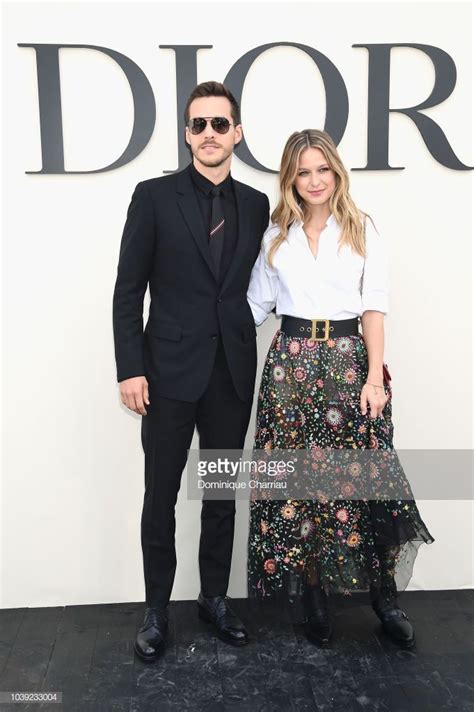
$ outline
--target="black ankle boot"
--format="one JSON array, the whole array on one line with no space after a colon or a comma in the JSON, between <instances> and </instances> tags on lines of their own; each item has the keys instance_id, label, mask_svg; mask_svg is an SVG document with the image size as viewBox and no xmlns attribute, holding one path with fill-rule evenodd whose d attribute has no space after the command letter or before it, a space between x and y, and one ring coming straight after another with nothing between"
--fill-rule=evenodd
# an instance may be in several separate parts
<instances>
[{"instance_id":1,"label":"black ankle boot","mask_svg":"<svg viewBox=\"0 0 474 712\"><path fill-rule=\"evenodd\" d=\"M322 587L305 584L303 595L303 602L306 619L305 624L305 634L309 641L317 645L327 644L331 639L333 630L329 616L327 595Z\"/></svg>"},{"instance_id":2,"label":"black ankle boot","mask_svg":"<svg viewBox=\"0 0 474 712\"><path fill-rule=\"evenodd\" d=\"M376 614L382 622L383 630L393 642L404 648L408 649L413 647L415 643L415 636L413 627L409 620L407 615L398 605L397 599L393 590L388 591L383 589L379 590L375 589L371 589L371 594L372 606Z\"/></svg>"}]
</instances>

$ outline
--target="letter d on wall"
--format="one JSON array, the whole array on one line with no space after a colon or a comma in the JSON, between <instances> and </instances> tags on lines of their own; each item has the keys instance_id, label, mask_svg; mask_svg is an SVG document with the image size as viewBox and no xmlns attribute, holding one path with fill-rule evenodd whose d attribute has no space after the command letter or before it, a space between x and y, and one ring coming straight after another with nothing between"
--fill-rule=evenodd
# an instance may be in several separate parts
<instances>
[{"instance_id":1,"label":"letter d on wall","mask_svg":"<svg viewBox=\"0 0 474 712\"><path fill-rule=\"evenodd\" d=\"M126 164L140 154L152 136L156 119L156 107L152 87L140 67L126 56L109 48L93 45L71 44L33 44L19 43L18 47L32 47L36 53L42 161L42 169L38 171L25 171L31 174L99 173L118 168ZM102 52L112 59L120 66L128 81L131 89L134 107L134 121L130 140L124 152L116 161L105 167L89 171L64 171L64 152L61 103L61 95L58 50L61 48L88 49Z\"/></svg>"}]
</instances>

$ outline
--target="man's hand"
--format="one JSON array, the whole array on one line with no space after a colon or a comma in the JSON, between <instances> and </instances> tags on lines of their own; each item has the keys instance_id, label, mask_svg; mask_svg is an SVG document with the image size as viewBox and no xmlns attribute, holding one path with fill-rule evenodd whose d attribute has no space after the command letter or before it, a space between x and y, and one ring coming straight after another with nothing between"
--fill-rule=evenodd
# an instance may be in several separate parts
<instances>
[{"instance_id":1,"label":"man's hand","mask_svg":"<svg viewBox=\"0 0 474 712\"><path fill-rule=\"evenodd\" d=\"M146 415L147 411L145 410L144 403L148 405L150 404L149 397L148 382L145 376L139 376L120 381L120 391L122 403L131 410L142 415Z\"/></svg>"}]
</instances>

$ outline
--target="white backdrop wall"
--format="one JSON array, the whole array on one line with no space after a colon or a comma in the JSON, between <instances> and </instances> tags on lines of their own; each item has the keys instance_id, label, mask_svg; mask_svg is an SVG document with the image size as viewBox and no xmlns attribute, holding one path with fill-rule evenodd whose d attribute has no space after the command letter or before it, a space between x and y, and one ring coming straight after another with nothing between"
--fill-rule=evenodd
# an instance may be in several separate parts
<instances>
[{"instance_id":1,"label":"white backdrop wall","mask_svg":"<svg viewBox=\"0 0 474 712\"><path fill-rule=\"evenodd\" d=\"M177 168L175 56L159 44L210 44L213 48L198 51L198 80L223 80L232 64L248 50L269 42L297 42L317 48L339 68L349 93L349 121L339 149L348 168L366 165L368 55L357 43L412 42L436 45L450 54L457 67L457 86L447 101L425 112L441 125L455 153L464 164L472 165L471 126L470 3L373 3L174 4L11 3L4 6L3 55L4 104L3 399L2 542L0 607L39 606L144 600L139 529L144 483L139 417L121 406L115 372L111 308L121 233L135 183ZM360 206L371 213L390 245L391 302L386 324L386 359L392 375L396 448L472 448L471 172L446 169L432 158L413 122L397 113L390 118L390 163L406 170L351 172L352 195ZM42 168L35 51L18 43L93 44L113 48L134 60L149 78L157 103L157 123L151 140L139 156L121 169L93 175L30 175ZM96 50L60 50L60 70L66 170L94 170L115 161L128 143L133 119L130 88L119 66ZM241 103L247 143L258 160L276 170L287 135L299 128L324 126L325 98L320 73L309 57L296 49L281 46L260 56L248 74ZM472 504L465 501L419 501L421 513L437 542L421 548L410 589L472 587ZM187 501L182 488L177 509L178 569L172 598L194 598L199 590L197 556L200 503ZM393 107L415 105L430 94L435 76L429 58L414 49L393 50L390 101ZM246 596L247 504L239 503L230 596ZM256 171L234 158L232 175L268 193L273 208L277 186L275 175ZM266 351L278 323L272 315L258 331L259 377ZM246 445L251 448L255 415L254 408Z\"/></svg>"}]
</instances>

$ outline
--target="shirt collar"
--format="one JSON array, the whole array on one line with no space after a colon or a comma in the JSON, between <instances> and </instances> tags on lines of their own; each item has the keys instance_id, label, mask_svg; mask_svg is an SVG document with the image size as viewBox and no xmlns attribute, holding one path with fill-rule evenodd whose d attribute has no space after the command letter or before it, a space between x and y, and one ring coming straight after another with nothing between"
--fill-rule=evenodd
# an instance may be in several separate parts
<instances>
[{"instance_id":1,"label":"shirt collar","mask_svg":"<svg viewBox=\"0 0 474 712\"><path fill-rule=\"evenodd\" d=\"M227 176L220 184L216 185L209 180L197 170L192 162L189 165L191 177L195 186L206 195L210 195L213 188L216 187L220 187L224 195L229 194L232 188L232 178L230 172Z\"/></svg>"},{"instance_id":2,"label":"shirt collar","mask_svg":"<svg viewBox=\"0 0 474 712\"><path fill-rule=\"evenodd\" d=\"M326 226L337 225L337 222L333 213L331 213L328 218L326 224ZM303 221L299 220L294 222L294 223L300 227L303 227Z\"/></svg>"}]
</instances>

